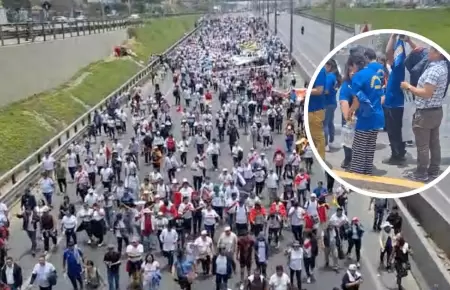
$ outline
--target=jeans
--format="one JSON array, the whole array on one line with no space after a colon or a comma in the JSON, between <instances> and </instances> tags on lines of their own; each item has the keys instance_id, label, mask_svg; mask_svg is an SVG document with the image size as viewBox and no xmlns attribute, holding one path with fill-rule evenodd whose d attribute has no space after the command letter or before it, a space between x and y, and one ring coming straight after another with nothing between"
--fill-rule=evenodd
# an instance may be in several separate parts
<instances>
[{"instance_id":1,"label":"jeans","mask_svg":"<svg viewBox=\"0 0 450 290\"><path fill-rule=\"evenodd\" d=\"M327 105L325 111L325 115L323 127L324 134L325 140L325 145L328 145L328 143L333 143L334 141L335 136L334 115L335 111L337 107L336 105Z\"/></svg>"},{"instance_id":2,"label":"jeans","mask_svg":"<svg viewBox=\"0 0 450 290\"><path fill-rule=\"evenodd\" d=\"M326 158L325 157L325 139L323 125L325 117L325 110L318 110L320 111L310 112L308 114L308 118L310 129L311 136L319 154L322 159Z\"/></svg>"},{"instance_id":3,"label":"jeans","mask_svg":"<svg viewBox=\"0 0 450 290\"><path fill-rule=\"evenodd\" d=\"M216 290L228 289L227 285L229 277L226 275L216 274Z\"/></svg>"},{"instance_id":4,"label":"jeans","mask_svg":"<svg viewBox=\"0 0 450 290\"><path fill-rule=\"evenodd\" d=\"M70 281L72 285L74 290L83 289L83 280L81 274L81 273L77 274L68 274L67 276Z\"/></svg>"},{"instance_id":5,"label":"jeans","mask_svg":"<svg viewBox=\"0 0 450 290\"><path fill-rule=\"evenodd\" d=\"M119 276L119 272L108 270L107 271L107 275L109 290L118 290L120 289Z\"/></svg>"}]
</instances>

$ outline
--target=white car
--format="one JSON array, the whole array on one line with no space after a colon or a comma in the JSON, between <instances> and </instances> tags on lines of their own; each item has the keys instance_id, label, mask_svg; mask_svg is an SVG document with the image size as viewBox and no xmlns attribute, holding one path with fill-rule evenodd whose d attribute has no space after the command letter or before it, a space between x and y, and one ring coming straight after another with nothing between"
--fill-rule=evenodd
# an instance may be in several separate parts
<instances>
[{"instance_id":1,"label":"white car","mask_svg":"<svg viewBox=\"0 0 450 290\"><path fill-rule=\"evenodd\" d=\"M58 16L54 17L53 21L58 22L68 22L68 19L66 17L62 16Z\"/></svg>"},{"instance_id":2,"label":"white car","mask_svg":"<svg viewBox=\"0 0 450 290\"><path fill-rule=\"evenodd\" d=\"M78 21L87 21L87 17L83 15L80 15L76 17L75 20Z\"/></svg>"},{"instance_id":3,"label":"white car","mask_svg":"<svg viewBox=\"0 0 450 290\"><path fill-rule=\"evenodd\" d=\"M141 17L137 14L131 14L129 17L129 19L138 19Z\"/></svg>"}]
</instances>

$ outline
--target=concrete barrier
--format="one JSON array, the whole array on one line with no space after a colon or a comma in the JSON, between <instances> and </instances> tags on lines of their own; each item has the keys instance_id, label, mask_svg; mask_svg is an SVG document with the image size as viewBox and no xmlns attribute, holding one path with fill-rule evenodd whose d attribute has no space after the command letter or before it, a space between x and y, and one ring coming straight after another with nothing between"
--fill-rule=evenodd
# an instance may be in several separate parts
<instances>
[{"instance_id":1,"label":"concrete barrier","mask_svg":"<svg viewBox=\"0 0 450 290\"><path fill-rule=\"evenodd\" d=\"M0 200L9 206L13 205L22 194L25 188L37 181L42 173L41 166L42 158L46 152L50 152L55 159L59 159L65 155L69 145L81 138L86 131L87 125L91 123L95 110L103 110L110 99L115 97L119 97L134 87L140 85L148 80L152 71L158 64L158 60L155 60L131 78L119 88L108 96L101 102L94 107L66 128L67 129L59 134L19 164L2 176L0 178L0 192L4 194L0 196ZM182 43L197 31L201 27L199 26L186 35L163 53L170 54L176 47Z\"/></svg>"}]
</instances>

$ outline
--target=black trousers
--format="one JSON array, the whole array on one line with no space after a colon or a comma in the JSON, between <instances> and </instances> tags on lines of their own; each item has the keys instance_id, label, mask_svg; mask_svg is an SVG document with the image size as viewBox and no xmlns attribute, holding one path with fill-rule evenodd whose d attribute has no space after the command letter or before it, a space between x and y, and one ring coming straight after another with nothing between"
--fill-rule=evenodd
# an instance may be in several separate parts
<instances>
[{"instance_id":1,"label":"black trousers","mask_svg":"<svg viewBox=\"0 0 450 290\"><path fill-rule=\"evenodd\" d=\"M391 149L391 158L403 158L406 153L404 140L402 140L402 126L403 114L404 110L401 106L400 108L386 108L385 112L386 114L386 128L388 135L389 140Z\"/></svg>"}]
</instances>

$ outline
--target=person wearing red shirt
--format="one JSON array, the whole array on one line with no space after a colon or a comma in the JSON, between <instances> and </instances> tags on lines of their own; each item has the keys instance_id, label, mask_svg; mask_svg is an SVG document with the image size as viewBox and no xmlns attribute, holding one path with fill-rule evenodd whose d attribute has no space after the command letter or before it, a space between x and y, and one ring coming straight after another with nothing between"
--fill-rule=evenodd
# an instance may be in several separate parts
<instances>
[{"instance_id":1,"label":"person wearing red shirt","mask_svg":"<svg viewBox=\"0 0 450 290\"><path fill-rule=\"evenodd\" d=\"M266 220L266 216L267 216L265 208L261 206L261 202L257 201L254 207L250 210L249 215L249 219L253 233L256 236L260 235L258 234L263 231Z\"/></svg>"},{"instance_id":2,"label":"person wearing red shirt","mask_svg":"<svg viewBox=\"0 0 450 290\"><path fill-rule=\"evenodd\" d=\"M329 206L327 202L326 204L326 200L325 196L323 196L319 198L318 203L318 208L317 208L320 225L320 227L323 231L326 228L328 219L328 214Z\"/></svg>"},{"instance_id":3,"label":"person wearing red shirt","mask_svg":"<svg viewBox=\"0 0 450 290\"><path fill-rule=\"evenodd\" d=\"M303 168L301 168L299 173L295 176L294 180L294 184L297 194L297 198L300 204L304 205L306 202L306 192L311 189L310 188L310 176L306 173L305 172Z\"/></svg>"}]
</instances>

